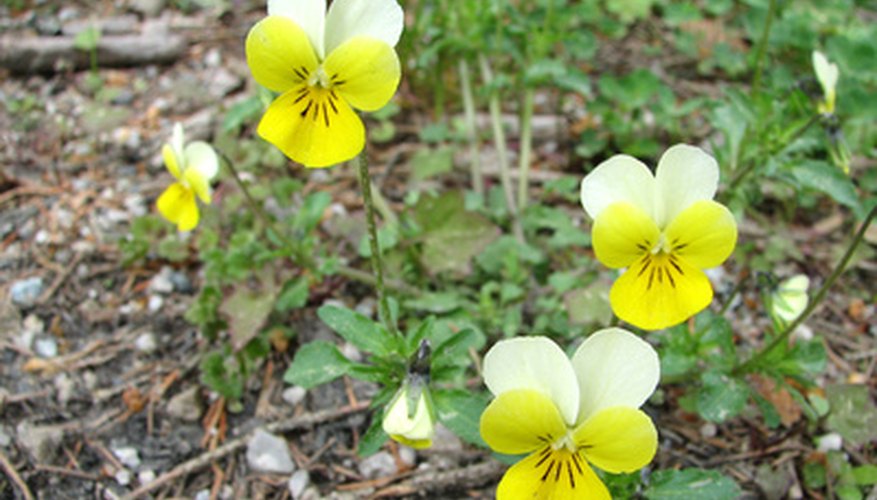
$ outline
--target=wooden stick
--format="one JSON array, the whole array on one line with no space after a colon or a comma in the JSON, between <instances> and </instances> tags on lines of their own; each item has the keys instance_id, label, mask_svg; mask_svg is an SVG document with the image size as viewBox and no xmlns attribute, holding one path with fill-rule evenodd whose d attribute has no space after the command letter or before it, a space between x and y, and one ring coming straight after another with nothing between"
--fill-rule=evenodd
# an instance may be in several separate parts
<instances>
[{"instance_id":1,"label":"wooden stick","mask_svg":"<svg viewBox=\"0 0 877 500\"><path fill-rule=\"evenodd\" d=\"M12 483L16 485L22 493L23 497L27 500L33 500L34 498L27 485L20 477L17 471L7 458L4 453L0 450L0 464Z\"/></svg>"}]
</instances>

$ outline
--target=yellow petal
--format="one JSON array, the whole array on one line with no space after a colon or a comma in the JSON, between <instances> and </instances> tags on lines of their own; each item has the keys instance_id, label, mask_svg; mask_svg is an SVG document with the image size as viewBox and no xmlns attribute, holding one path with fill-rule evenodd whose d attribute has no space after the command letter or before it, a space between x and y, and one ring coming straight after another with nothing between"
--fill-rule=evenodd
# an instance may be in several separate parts
<instances>
[{"instance_id":1,"label":"yellow petal","mask_svg":"<svg viewBox=\"0 0 877 500\"><path fill-rule=\"evenodd\" d=\"M702 200L694 203L672 220L665 231L666 239L671 248L671 253L702 269L716 266L725 261L732 252L736 244L737 232L736 221L728 209L719 203L709 200Z\"/></svg>"},{"instance_id":2,"label":"yellow petal","mask_svg":"<svg viewBox=\"0 0 877 500\"><path fill-rule=\"evenodd\" d=\"M318 67L317 57L305 31L289 18L282 16L269 16L252 27L247 37L245 47L247 62L255 80L264 87L276 92L286 92L307 79L310 73Z\"/></svg>"},{"instance_id":3,"label":"yellow petal","mask_svg":"<svg viewBox=\"0 0 877 500\"><path fill-rule=\"evenodd\" d=\"M178 183L174 183L167 188L157 200L157 207L160 213L169 221L177 225L179 231L188 231L196 227L199 219L199 213L194 193L189 189Z\"/></svg>"},{"instance_id":4,"label":"yellow petal","mask_svg":"<svg viewBox=\"0 0 877 500\"><path fill-rule=\"evenodd\" d=\"M322 167L331 166L353 158L363 149L365 142L365 130L361 120L344 101L334 91L302 84L277 98L269 107L258 126L258 134L276 146L291 159L308 167Z\"/></svg>"},{"instance_id":5,"label":"yellow petal","mask_svg":"<svg viewBox=\"0 0 877 500\"><path fill-rule=\"evenodd\" d=\"M640 208L629 202L616 202L605 208L595 220L592 232L593 245L598 261L611 268L619 268L628 266L644 254L649 253L660 237L660 231L651 217Z\"/></svg>"},{"instance_id":6,"label":"yellow petal","mask_svg":"<svg viewBox=\"0 0 877 500\"><path fill-rule=\"evenodd\" d=\"M566 433L566 426L560 412L548 396L538 391L530 389L518 389L504 392L491 402L482 414L480 422L480 430L482 438L494 450L501 453L512 454L528 453L542 446L552 444Z\"/></svg>"},{"instance_id":7,"label":"yellow petal","mask_svg":"<svg viewBox=\"0 0 877 500\"><path fill-rule=\"evenodd\" d=\"M348 40L330 53L323 64L323 68L335 90L353 107L366 111L373 111L381 108L393 97L399 84L401 73L399 60L393 48L385 42L372 38L360 36Z\"/></svg>"},{"instance_id":8,"label":"yellow petal","mask_svg":"<svg viewBox=\"0 0 877 500\"><path fill-rule=\"evenodd\" d=\"M572 452L564 448L557 450L548 445L535 452L513 466L506 472L497 489L496 500L560 500L603 499L612 500L608 490L584 459L581 452Z\"/></svg>"},{"instance_id":9,"label":"yellow petal","mask_svg":"<svg viewBox=\"0 0 877 500\"><path fill-rule=\"evenodd\" d=\"M714 294L705 273L682 258L662 253L656 254L649 253L633 264L614 284L610 292L610 303L614 312L619 318L640 328L648 330L656 330L680 323L708 306Z\"/></svg>"},{"instance_id":10,"label":"yellow petal","mask_svg":"<svg viewBox=\"0 0 877 500\"><path fill-rule=\"evenodd\" d=\"M603 470L612 473L624 473L638 470L650 462L656 453L657 445L657 432L650 418L640 410L623 406L618 406L601 410L583 423L574 433L575 442L589 462Z\"/></svg>"},{"instance_id":11,"label":"yellow petal","mask_svg":"<svg viewBox=\"0 0 877 500\"><path fill-rule=\"evenodd\" d=\"M181 176L180 167L175 153L173 147L169 144L165 144L162 149L163 160L167 169L177 180L181 180Z\"/></svg>"},{"instance_id":12,"label":"yellow petal","mask_svg":"<svg viewBox=\"0 0 877 500\"><path fill-rule=\"evenodd\" d=\"M413 440L401 435L390 434L390 437L395 441L399 443L410 447L416 449L426 449L431 447L432 441L431 439L417 440Z\"/></svg>"},{"instance_id":13,"label":"yellow petal","mask_svg":"<svg viewBox=\"0 0 877 500\"><path fill-rule=\"evenodd\" d=\"M211 201L211 192L208 178L202 175L197 169L189 168L184 173L184 178L190 187L192 192L198 196L204 204L209 204Z\"/></svg>"}]
</instances>

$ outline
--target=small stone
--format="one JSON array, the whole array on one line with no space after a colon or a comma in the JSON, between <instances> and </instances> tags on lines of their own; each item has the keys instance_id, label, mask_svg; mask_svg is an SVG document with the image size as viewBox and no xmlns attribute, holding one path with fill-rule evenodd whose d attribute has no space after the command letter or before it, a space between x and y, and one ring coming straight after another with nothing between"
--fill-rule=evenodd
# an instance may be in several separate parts
<instances>
[{"instance_id":1,"label":"small stone","mask_svg":"<svg viewBox=\"0 0 877 500\"><path fill-rule=\"evenodd\" d=\"M75 382L65 373L60 373L55 378L53 382L56 389L56 397L59 404L63 407L65 407L72 397L75 390Z\"/></svg>"},{"instance_id":2,"label":"small stone","mask_svg":"<svg viewBox=\"0 0 877 500\"><path fill-rule=\"evenodd\" d=\"M171 293L174 288L173 282L171 281L172 269L166 266L150 280L149 290L154 293L167 294Z\"/></svg>"},{"instance_id":3,"label":"small stone","mask_svg":"<svg viewBox=\"0 0 877 500\"><path fill-rule=\"evenodd\" d=\"M294 407L301 403L305 397L307 391L303 387L297 386L291 386L283 391L282 396L283 401L290 405Z\"/></svg>"},{"instance_id":4,"label":"small stone","mask_svg":"<svg viewBox=\"0 0 877 500\"><path fill-rule=\"evenodd\" d=\"M137 448L129 447L122 447L120 448L116 448L112 450L113 453L120 462L128 468L135 469L139 466L141 462Z\"/></svg>"},{"instance_id":5,"label":"small stone","mask_svg":"<svg viewBox=\"0 0 877 500\"><path fill-rule=\"evenodd\" d=\"M177 292L185 294L191 294L194 290L191 281L185 273L179 272L173 272L170 276L170 280L172 283L174 288Z\"/></svg>"},{"instance_id":6,"label":"small stone","mask_svg":"<svg viewBox=\"0 0 877 500\"><path fill-rule=\"evenodd\" d=\"M374 299L370 297L367 297L357 304L354 309L357 312L368 318L373 318L375 313L376 307L376 303Z\"/></svg>"},{"instance_id":7,"label":"small stone","mask_svg":"<svg viewBox=\"0 0 877 500\"><path fill-rule=\"evenodd\" d=\"M267 432L260 428L256 430L253 436L248 443L247 447L246 456L247 462L250 468L257 472L269 473L288 474L292 473L295 467L290 457L289 449L285 440Z\"/></svg>"},{"instance_id":8,"label":"small stone","mask_svg":"<svg viewBox=\"0 0 877 500\"><path fill-rule=\"evenodd\" d=\"M202 403L199 394L199 390L198 386L192 386L173 396L169 401L167 405L167 411L170 416L186 421L194 422L199 420L203 411Z\"/></svg>"},{"instance_id":9,"label":"small stone","mask_svg":"<svg viewBox=\"0 0 877 500\"><path fill-rule=\"evenodd\" d=\"M137 337L134 342L135 348L139 351L146 353L151 353L155 351L157 347L157 344L154 332L144 332Z\"/></svg>"},{"instance_id":10,"label":"small stone","mask_svg":"<svg viewBox=\"0 0 877 500\"><path fill-rule=\"evenodd\" d=\"M352 344L348 342L346 342L340 346L340 352L349 360L355 362L361 362L363 358L361 351Z\"/></svg>"},{"instance_id":11,"label":"small stone","mask_svg":"<svg viewBox=\"0 0 877 500\"><path fill-rule=\"evenodd\" d=\"M58 355L58 348L56 340L52 337L44 337L42 338L38 338L34 343L34 349L37 355L44 358L52 358Z\"/></svg>"},{"instance_id":12,"label":"small stone","mask_svg":"<svg viewBox=\"0 0 877 500\"><path fill-rule=\"evenodd\" d=\"M22 325L26 331L30 332L34 334L41 334L44 332L45 328L44 322L37 316L33 314L29 314L24 320Z\"/></svg>"},{"instance_id":13,"label":"small stone","mask_svg":"<svg viewBox=\"0 0 877 500\"><path fill-rule=\"evenodd\" d=\"M301 497L305 489L309 484L309 473L303 469L295 471L291 476L288 482L288 489L293 499L297 499Z\"/></svg>"},{"instance_id":14,"label":"small stone","mask_svg":"<svg viewBox=\"0 0 877 500\"><path fill-rule=\"evenodd\" d=\"M11 438L6 432L4 428L0 427L0 447L6 448L7 447L11 444Z\"/></svg>"},{"instance_id":15,"label":"small stone","mask_svg":"<svg viewBox=\"0 0 877 500\"><path fill-rule=\"evenodd\" d=\"M373 479L390 476L398 472L396 462L391 454L386 451L381 451L360 461L358 467L360 474L367 479Z\"/></svg>"},{"instance_id":16,"label":"small stone","mask_svg":"<svg viewBox=\"0 0 877 500\"><path fill-rule=\"evenodd\" d=\"M703 438L714 438L717 434L717 428L715 424L711 423L706 423L700 427L700 432Z\"/></svg>"},{"instance_id":17,"label":"small stone","mask_svg":"<svg viewBox=\"0 0 877 500\"><path fill-rule=\"evenodd\" d=\"M138 482L142 485L150 483L155 480L156 476L155 472L149 469L145 469L138 472Z\"/></svg>"},{"instance_id":18,"label":"small stone","mask_svg":"<svg viewBox=\"0 0 877 500\"><path fill-rule=\"evenodd\" d=\"M221 53L218 48L213 48L208 50L205 54L204 58L204 62L205 66L210 67L219 67L222 61Z\"/></svg>"},{"instance_id":19,"label":"small stone","mask_svg":"<svg viewBox=\"0 0 877 500\"><path fill-rule=\"evenodd\" d=\"M210 498L210 490L206 489L202 489L204 490L200 490L194 495L193 500L209 500Z\"/></svg>"},{"instance_id":20,"label":"small stone","mask_svg":"<svg viewBox=\"0 0 877 500\"><path fill-rule=\"evenodd\" d=\"M39 426L33 425L25 421L19 424L16 429L17 441L31 456L36 463L50 463L58 451L64 434L61 426Z\"/></svg>"},{"instance_id":21,"label":"small stone","mask_svg":"<svg viewBox=\"0 0 877 500\"><path fill-rule=\"evenodd\" d=\"M163 304L164 299L160 296L156 295L149 296L147 307L150 312L156 312L160 310Z\"/></svg>"},{"instance_id":22,"label":"small stone","mask_svg":"<svg viewBox=\"0 0 877 500\"><path fill-rule=\"evenodd\" d=\"M229 94L242 86L243 80L237 75L224 68L220 67L213 71L212 76L206 86L206 90L208 94L216 99L219 99Z\"/></svg>"},{"instance_id":23,"label":"small stone","mask_svg":"<svg viewBox=\"0 0 877 500\"><path fill-rule=\"evenodd\" d=\"M837 433L830 433L817 438L818 446L817 444L817 449L822 452L834 451L838 451L842 449L843 439L841 435Z\"/></svg>"},{"instance_id":24,"label":"small stone","mask_svg":"<svg viewBox=\"0 0 877 500\"><path fill-rule=\"evenodd\" d=\"M147 17L156 17L165 9L165 0L132 0L128 3L128 7L133 11Z\"/></svg>"},{"instance_id":25,"label":"small stone","mask_svg":"<svg viewBox=\"0 0 877 500\"><path fill-rule=\"evenodd\" d=\"M83 380L84 387L89 391L93 391L97 388L98 382L98 377L93 371L89 370L84 372L82 376Z\"/></svg>"},{"instance_id":26,"label":"small stone","mask_svg":"<svg viewBox=\"0 0 877 500\"><path fill-rule=\"evenodd\" d=\"M130 484L131 480L131 472L126 469L121 469L116 472L115 477L117 483L122 486L126 486Z\"/></svg>"},{"instance_id":27,"label":"small stone","mask_svg":"<svg viewBox=\"0 0 877 500\"><path fill-rule=\"evenodd\" d=\"M23 307L29 307L34 305L42 293L44 285L41 277L34 277L17 281L12 284L10 288L10 296L13 303Z\"/></svg>"},{"instance_id":28,"label":"small stone","mask_svg":"<svg viewBox=\"0 0 877 500\"><path fill-rule=\"evenodd\" d=\"M410 447L406 446L399 446L398 453L400 461L410 467L414 466L416 462L416 453L414 449Z\"/></svg>"}]
</instances>

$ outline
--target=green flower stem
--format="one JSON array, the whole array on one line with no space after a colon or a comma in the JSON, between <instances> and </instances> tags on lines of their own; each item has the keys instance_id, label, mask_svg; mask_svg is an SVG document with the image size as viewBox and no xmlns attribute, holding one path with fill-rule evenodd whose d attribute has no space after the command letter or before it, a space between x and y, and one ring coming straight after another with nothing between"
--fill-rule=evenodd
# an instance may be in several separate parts
<instances>
[{"instance_id":1,"label":"green flower stem","mask_svg":"<svg viewBox=\"0 0 877 500\"><path fill-rule=\"evenodd\" d=\"M274 221L269 218L262 208L255 200L250 193L233 164L223 153L219 152L222 162L227 168L235 182L243 194L251 210L261 220L268 230L272 231L284 244L288 248L294 252L294 261L314 273L318 264L313 257L301 251L300 246L287 237L284 233L278 230ZM372 274L348 266L338 265L335 270L338 275L364 283L375 286L377 281ZM419 290L399 281L389 280L386 286L400 293L417 296L421 294Z\"/></svg>"},{"instance_id":2,"label":"green flower stem","mask_svg":"<svg viewBox=\"0 0 877 500\"><path fill-rule=\"evenodd\" d=\"M851 259L856 249L861 242L866 231L877 214L877 203L871 209L847 250L834 270L814 296L812 300L801 314L781 331L769 344L743 363L735 367L732 373L736 375L747 373L760 366L775 348L786 343L792 332L814 311L816 307L824 298L828 291L843 272Z\"/></svg>"},{"instance_id":3,"label":"green flower stem","mask_svg":"<svg viewBox=\"0 0 877 500\"><path fill-rule=\"evenodd\" d=\"M751 96L757 95L760 91L763 64L766 53L770 33L774 17L776 16L777 4L776 0L769 0L769 4L764 26L761 37L758 43L757 47L754 73L751 88Z\"/></svg>"},{"instance_id":4,"label":"green flower stem","mask_svg":"<svg viewBox=\"0 0 877 500\"><path fill-rule=\"evenodd\" d=\"M519 160L518 208L522 211L526 208L528 201L529 174L532 148L532 121L535 91L532 87L528 87L525 91L523 99L520 121L521 133L521 146Z\"/></svg>"},{"instance_id":5,"label":"green flower stem","mask_svg":"<svg viewBox=\"0 0 877 500\"><path fill-rule=\"evenodd\" d=\"M489 106L495 145L497 152L502 184L508 209L511 217L514 235L519 242L524 242L524 236L514 196L510 175L510 171L506 148L506 140L502 125L499 95L498 91L492 93L489 100ZM493 81L493 75L488 61L484 54L479 54L479 61L483 80L485 85L490 86Z\"/></svg>"},{"instance_id":6,"label":"green flower stem","mask_svg":"<svg viewBox=\"0 0 877 500\"><path fill-rule=\"evenodd\" d=\"M375 286L378 297L380 318L390 331L399 336L399 334L390 311L387 295L385 289L381 254L375 219L375 208L372 196L371 181L368 168L367 150L363 149L359 156L358 167L358 175L364 203L373 271L375 278Z\"/></svg>"},{"instance_id":7,"label":"green flower stem","mask_svg":"<svg viewBox=\"0 0 877 500\"><path fill-rule=\"evenodd\" d=\"M468 63L465 59L461 57L458 62L458 69L460 80L464 111L465 122L466 126L470 149L470 172L473 189L478 196L483 200L485 191L484 187L484 183L479 154L477 128L475 114L475 108L471 82L471 77Z\"/></svg>"},{"instance_id":8,"label":"green flower stem","mask_svg":"<svg viewBox=\"0 0 877 500\"><path fill-rule=\"evenodd\" d=\"M370 181L370 189L373 199L375 209L379 212L381 216L388 224L393 225L399 224L398 218L395 213L391 209L388 203L381 193L381 191L373 181Z\"/></svg>"}]
</instances>

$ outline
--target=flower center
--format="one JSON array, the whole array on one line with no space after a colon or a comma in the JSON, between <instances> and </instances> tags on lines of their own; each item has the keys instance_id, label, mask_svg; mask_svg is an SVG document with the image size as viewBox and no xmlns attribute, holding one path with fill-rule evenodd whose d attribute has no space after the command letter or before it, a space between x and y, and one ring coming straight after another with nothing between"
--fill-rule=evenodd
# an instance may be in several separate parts
<instances>
[{"instance_id":1,"label":"flower center","mask_svg":"<svg viewBox=\"0 0 877 500\"><path fill-rule=\"evenodd\" d=\"M588 466L586 461L579 451L565 447L558 449L553 446L546 446L537 452L537 456L533 464L533 475L544 485L549 487L549 492L560 486L559 483L566 482L569 489L574 491L585 484L585 471Z\"/></svg>"}]
</instances>

